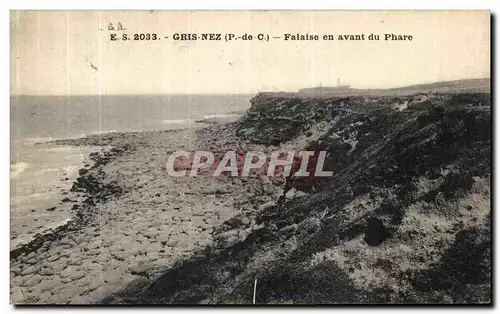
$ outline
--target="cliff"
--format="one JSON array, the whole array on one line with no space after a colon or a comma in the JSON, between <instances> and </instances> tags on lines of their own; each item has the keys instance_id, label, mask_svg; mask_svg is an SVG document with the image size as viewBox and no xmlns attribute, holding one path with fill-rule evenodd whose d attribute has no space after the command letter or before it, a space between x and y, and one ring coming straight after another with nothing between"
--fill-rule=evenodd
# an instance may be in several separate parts
<instances>
[{"instance_id":1,"label":"cliff","mask_svg":"<svg viewBox=\"0 0 500 314\"><path fill-rule=\"evenodd\" d=\"M300 95L263 93L253 98L251 107L241 120L229 127L242 143L298 149L318 148L328 151L327 167L335 172L329 180L289 181L291 188L284 201L279 201L279 194L265 193L266 181L242 207L242 212L256 223L234 242L211 246L197 257L177 264L140 292L117 295L103 302L158 303L251 303L254 282L257 278L256 303L491 303L491 118L490 95L486 93L461 93L396 96L366 96L313 98ZM233 218L217 231L220 237L231 232L239 234L245 227L242 219Z\"/></svg>"}]
</instances>

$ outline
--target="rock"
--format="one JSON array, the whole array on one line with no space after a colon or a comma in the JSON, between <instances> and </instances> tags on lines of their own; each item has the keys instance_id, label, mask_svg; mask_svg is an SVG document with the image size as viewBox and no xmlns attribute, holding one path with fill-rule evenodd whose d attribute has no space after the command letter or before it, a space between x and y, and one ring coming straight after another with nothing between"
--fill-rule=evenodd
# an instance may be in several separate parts
<instances>
[{"instance_id":1,"label":"rock","mask_svg":"<svg viewBox=\"0 0 500 314\"><path fill-rule=\"evenodd\" d=\"M70 260L75 259L82 259L83 255L81 252L77 251L70 253L69 258Z\"/></svg>"},{"instance_id":2,"label":"rock","mask_svg":"<svg viewBox=\"0 0 500 314\"><path fill-rule=\"evenodd\" d=\"M268 184L272 184L272 182L270 178L266 175L262 176L260 178L261 183L265 185Z\"/></svg>"},{"instance_id":3,"label":"rock","mask_svg":"<svg viewBox=\"0 0 500 314\"><path fill-rule=\"evenodd\" d=\"M155 251L151 252L149 252L147 253L147 257L148 257L150 261L155 261L159 259L160 257L159 253Z\"/></svg>"},{"instance_id":4,"label":"rock","mask_svg":"<svg viewBox=\"0 0 500 314\"><path fill-rule=\"evenodd\" d=\"M251 221L249 217L245 216L241 218L241 223L246 226L248 226L249 225Z\"/></svg>"},{"instance_id":5,"label":"rock","mask_svg":"<svg viewBox=\"0 0 500 314\"><path fill-rule=\"evenodd\" d=\"M241 217L234 217L224 222L224 225L226 225L230 227L232 229L238 228L243 224L242 219Z\"/></svg>"},{"instance_id":6,"label":"rock","mask_svg":"<svg viewBox=\"0 0 500 314\"><path fill-rule=\"evenodd\" d=\"M43 276L38 275L34 275L29 277L24 281L24 286L28 287L32 287L38 284L43 278Z\"/></svg>"},{"instance_id":7,"label":"rock","mask_svg":"<svg viewBox=\"0 0 500 314\"><path fill-rule=\"evenodd\" d=\"M238 237L238 230L232 230L225 232L219 235L220 238L223 239L228 239L235 236L237 239Z\"/></svg>"},{"instance_id":8,"label":"rock","mask_svg":"<svg viewBox=\"0 0 500 314\"><path fill-rule=\"evenodd\" d=\"M175 237L171 236L168 240L166 244L166 246L171 247L176 247L178 245L179 241L177 237Z\"/></svg>"},{"instance_id":9,"label":"rock","mask_svg":"<svg viewBox=\"0 0 500 314\"><path fill-rule=\"evenodd\" d=\"M52 303L51 299L52 295L53 294L49 291L44 291L40 296L40 302L46 304Z\"/></svg>"},{"instance_id":10,"label":"rock","mask_svg":"<svg viewBox=\"0 0 500 314\"><path fill-rule=\"evenodd\" d=\"M39 302L39 297L36 296L32 294L28 294L19 304L34 304L38 302Z\"/></svg>"},{"instance_id":11,"label":"rock","mask_svg":"<svg viewBox=\"0 0 500 314\"><path fill-rule=\"evenodd\" d=\"M364 239L367 244L371 246L377 246L382 243L386 239L387 239L390 233L388 228L386 227L381 219L374 217L370 217L367 222L366 230Z\"/></svg>"},{"instance_id":12,"label":"rock","mask_svg":"<svg viewBox=\"0 0 500 314\"><path fill-rule=\"evenodd\" d=\"M113 271L107 271L103 274L102 279L104 282L105 283L117 283L121 281L122 277L122 276L119 272Z\"/></svg>"},{"instance_id":13,"label":"rock","mask_svg":"<svg viewBox=\"0 0 500 314\"><path fill-rule=\"evenodd\" d=\"M10 282L11 285L14 286L20 287L24 285L24 281L25 277L19 276L12 278Z\"/></svg>"},{"instance_id":14,"label":"rock","mask_svg":"<svg viewBox=\"0 0 500 314\"><path fill-rule=\"evenodd\" d=\"M21 268L19 267L12 267L10 270L10 272L15 274L16 276L21 274Z\"/></svg>"},{"instance_id":15,"label":"rock","mask_svg":"<svg viewBox=\"0 0 500 314\"><path fill-rule=\"evenodd\" d=\"M82 290L87 290L86 288L93 282L95 281L95 277L93 276L85 276L83 277L78 279L72 282L72 285L75 285L76 287L83 288Z\"/></svg>"},{"instance_id":16,"label":"rock","mask_svg":"<svg viewBox=\"0 0 500 314\"><path fill-rule=\"evenodd\" d=\"M98 249L92 249L88 251L85 253L89 256L93 256L98 255L100 254L100 250Z\"/></svg>"},{"instance_id":17,"label":"rock","mask_svg":"<svg viewBox=\"0 0 500 314\"><path fill-rule=\"evenodd\" d=\"M296 197L296 190L297 189L293 188L291 189L285 194L285 198L288 199L292 199Z\"/></svg>"},{"instance_id":18,"label":"rock","mask_svg":"<svg viewBox=\"0 0 500 314\"><path fill-rule=\"evenodd\" d=\"M69 254L69 252L67 249L71 248L74 246L76 246L76 244L74 240L67 237L62 239L61 239L59 243L59 246L61 246L61 248L66 249L66 254ZM60 254L61 257L66 255L64 255Z\"/></svg>"},{"instance_id":19,"label":"rock","mask_svg":"<svg viewBox=\"0 0 500 314\"><path fill-rule=\"evenodd\" d=\"M239 237L237 236L231 236L227 238L226 238L224 242L224 245L227 247L232 245L236 243L237 241L238 243Z\"/></svg>"},{"instance_id":20,"label":"rock","mask_svg":"<svg viewBox=\"0 0 500 314\"><path fill-rule=\"evenodd\" d=\"M24 299L26 294L28 293L26 289L20 288L12 288L11 290L12 292L10 298L11 296L11 303L15 305L17 304L21 304L22 303Z\"/></svg>"},{"instance_id":21,"label":"rock","mask_svg":"<svg viewBox=\"0 0 500 314\"><path fill-rule=\"evenodd\" d=\"M257 231L255 230L259 230L265 228L265 223L262 223L258 225L256 224L252 226L252 230Z\"/></svg>"},{"instance_id":22,"label":"rock","mask_svg":"<svg viewBox=\"0 0 500 314\"><path fill-rule=\"evenodd\" d=\"M263 211L274 206L275 204L275 202L273 201L269 201L263 204L258 206L257 209L259 211Z\"/></svg>"},{"instance_id":23,"label":"rock","mask_svg":"<svg viewBox=\"0 0 500 314\"><path fill-rule=\"evenodd\" d=\"M139 249L137 247L133 247L135 248L128 249L123 252L123 255L124 259L127 259L132 257L138 254L139 253Z\"/></svg>"},{"instance_id":24,"label":"rock","mask_svg":"<svg viewBox=\"0 0 500 314\"><path fill-rule=\"evenodd\" d=\"M147 273L150 268L148 265L144 264L137 264L139 265L135 265L130 268L130 271L132 275L147 276Z\"/></svg>"},{"instance_id":25,"label":"rock","mask_svg":"<svg viewBox=\"0 0 500 314\"><path fill-rule=\"evenodd\" d=\"M99 238L98 240L96 240L92 242L91 242L86 245L87 249L91 250L99 248L102 246L102 242Z\"/></svg>"},{"instance_id":26,"label":"rock","mask_svg":"<svg viewBox=\"0 0 500 314\"><path fill-rule=\"evenodd\" d=\"M101 264L93 262L93 261L86 260L82 263L81 268L81 269L85 271L90 273L94 273L102 271L103 266Z\"/></svg>"},{"instance_id":27,"label":"rock","mask_svg":"<svg viewBox=\"0 0 500 314\"><path fill-rule=\"evenodd\" d=\"M23 269L23 271L21 273L22 276L24 276L32 274L36 272L39 272L41 267L38 265L34 265Z\"/></svg>"},{"instance_id":28,"label":"rock","mask_svg":"<svg viewBox=\"0 0 500 314\"><path fill-rule=\"evenodd\" d=\"M115 293L116 289L117 289L117 285L103 285L94 290L89 296L94 300L101 300Z\"/></svg>"},{"instance_id":29,"label":"rock","mask_svg":"<svg viewBox=\"0 0 500 314\"><path fill-rule=\"evenodd\" d=\"M53 262L59 259L61 257L57 254L54 254L50 256L46 259L46 261L51 262Z\"/></svg>"},{"instance_id":30,"label":"rock","mask_svg":"<svg viewBox=\"0 0 500 314\"><path fill-rule=\"evenodd\" d=\"M51 263L48 267L50 267L54 272L58 272L57 273L62 271L67 267L68 263L68 259L66 258L61 258L55 262Z\"/></svg>"},{"instance_id":31,"label":"rock","mask_svg":"<svg viewBox=\"0 0 500 314\"><path fill-rule=\"evenodd\" d=\"M152 242L147 248L148 255L151 252L157 252L161 250L162 249L162 245L161 244L156 242Z\"/></svg>"},{"instance_id":32,"label":"rock","mask_svg":"<svg viewBox=\"0 0 500 314\"><path fill-rule=\"evenodd\" d=\"M36 252L32 252L28 254L21 257L21 261L24 262L25 262L32 259L36 258L38 256L34 253Z\"/></svg>"},{"instance_id":33,"label":"rock","mask_svg":"<svg viewBox=\"0 0 500 314\"><path fill-rule=\"evenodd\" d=\"M59 276L54 276L54 278L52 279L45 279L41 281L37 288L40 292L50 291L55 287L59 286L61 284L61 280Z\"/></svg>"},{"instance_id":34,"label":"rock","mask_svg":"<svg viewBox=\"0 0 500 314\"><path fill-rule=\"evenodd\" d=\"M135 249L138 248L139 244L139 243L134 241L132 238L133 237L127 237L127 239L123 239L121 242L122 244L121 246L124 251L131 249Z\"/></svg>"},{"instance_id":35,"label":"rock","mask_svg":"<svg viewBox=\"0 0 500 314\"><path fill-rule=\"evenodd\" d=\"M155 239L158 235L158 230L155 228L148 228L150 229L143 230L141 233L144 237L149 238Z\"/></svg>"},{"instance_id":36,"label":"rock","mask_svg":"<svg viewBox=\"0 0 500 314\"><path fill-rule=\"evenodd\" d=\"M76 259L71 259L69 260L68 261L68 265L79 266L82 264L82 260Z\"/></svg>"},{"instance_id":37,"label":"rock","mask_svg":"<svg viewBox=\"0 0 500 314\"><path fill-rule=\"evenodd\" d=\"M120 261L124 261L126 258L125 252L123 251L114 251L116 252L112 252L111 255L114 258Z\"/></svg>"},{"instance_id":38,"label":"rock","mask_svg":"<svg viewBox=\"0 0 500 314\"><path fill-rule=\"evenodd\" d=\"M69 278L73 280L76 280L71 278L77 277L80 278L82 276L78 277L82 272L77 267L73 266L68 266L67 268L60 272L59 276L62 278Z\"/></svg>"},{"instance_id":39,"label":"rock","mask_svg":"<svg viewBox=\"0 0 500 314\"><path fill-rule=\"evenodd\" d=\"M71 298L78 294L76 290L75 292L75 287L71 285L65 284L65 285L61 287L62 288L58 290L57 294L54 294L55 299L54 302L60 304L67 304L69 303Z\"/></svg>"},{"instance_id":40,"label":"rock","mask_svg":"<svg viewBox=\"0 0 500 314\"><path fill-rule=\"evenodd\" d=\"M111 254L107 252L99 252L99 255L98 253L95 261L102 264L103 263L109 262L112 258Z\"/></svg>"},{"instance_id":41,"label":"rock","mask_svg":"<svg viewBox=\"0 0 500 314\"><path fill-rule=\"evenodd\" d=\"M37 258L33 258L31 259L30 259L24 262L27 264L30 265L36 265L34 264L38 263L38 259Z\"/></svg>"},{"instance_id":42,"label":"rock","mask_svg":"<svg viewBox=\"0 0 500 314\"><path fill-rule=\"evenodd\" d=\"M88 298L81 296L77 295L72 297L71 298L69 303L73 305L88 305L90 300Z\"/></svg>"},{"instance_id":43,"label":"rock","mask_svg":"<svg viewBox=\"0 0 500 314\"><path fill-rule=\"evenodd\" d=\"M42 267L41 271L40 272L41 275L46 276L50 276L54 275L54 271L49 267Z\"/></svg>"},{"instance_id":44,"label":"rock","mask_svg":"<svg viewBox=\"0 0 500 314\"><path fill-rule=\"evenodd\" d=\"M93 291L99 288L102 284L102 282L96 280L94 281L87 286L87 290L89 291Z\"/></svg>"},{"instance_id":45,"label":"rock","mask_svg":"<svg viewBox=\"0 0 500 314\"><path fill-rule=\"evenodd\" d=\"M296 190L295 196L296 198L308 196L308 193L298 190L297 192Z\"/></svg>"},{"instance_id":46,"label":"rock","mask_svg":"<svg viewBox=\"0 0 500 314\"><path fill-rule=\"evenodd\" d=\"M70 274L69 277L72 280L77 280L85 276L85 272L84 272L80 270L76 271L75 271Z\"/></svg>"},{"instance_id":47,"label":"rock","mask_svg":"<svg viewBox=\"0 0 500 314\"><path fill-rule=\"evenodd\" d=\"M113 253L123 251L123 246L122 246L119 244L115 244L110 247L109 248L110 253Z\"/></svg>"}]
</instances>

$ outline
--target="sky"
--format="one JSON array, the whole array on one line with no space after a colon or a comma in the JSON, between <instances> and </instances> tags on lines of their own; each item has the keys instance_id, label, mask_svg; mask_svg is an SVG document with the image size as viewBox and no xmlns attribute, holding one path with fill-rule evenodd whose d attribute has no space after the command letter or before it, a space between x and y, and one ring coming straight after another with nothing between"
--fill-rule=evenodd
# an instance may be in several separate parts
<instances>
[{"instance_id":1,"label":"sky","mask_svg":"<svg viewBox=\"0 0 500 314\"><path fill-rule=\"evenodd\" d=\"M490 76L490 16L488 11L422 11L418 12L386 11L176 11L11 11L11 94L48 95L208 93L255 93L261 91L296 91L301 88L317 86L336 86L337 79L356 88L384 88L469 78L484 78ZM176 33L214 33L242 35L246 33L255 36L260 33L281 38L268 41L249 40L223 41L203 41L199 40L173 41L172 36ZM332 35L363 34L377 34L382 37L380 41L283 41L283 35L296 33L303 34ZM124 34L156 33L162 39L154 41L110 41L111 33ZM412 35L412 41L384 41L384 33ZM110 22L116 27L118 21L125 27L124 31L108 31Z\"/></svg>"}]
</instances>

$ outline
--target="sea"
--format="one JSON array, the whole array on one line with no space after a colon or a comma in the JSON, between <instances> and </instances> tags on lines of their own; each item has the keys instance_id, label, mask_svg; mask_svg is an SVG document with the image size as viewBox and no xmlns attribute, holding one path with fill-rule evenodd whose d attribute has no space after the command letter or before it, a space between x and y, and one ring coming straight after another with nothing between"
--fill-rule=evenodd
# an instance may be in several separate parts
<instances>
[{"instance_id":1,"label":"sea","mask_svg":"<svg viewBox=\"0 0 500 314\"><path fill-rule=\"evenodd\" d=\"M10 157L10 186L11 249L28 241L36 234L65 223L71 218L71 213L66 209L52 210L61 204L62 195L69 189L83 163L84 159L93 151L99 150L99 147L83 147L51 145L51 141L58 139L75 138L111 132L134 132L188 128L199 120L241 115L250 105L249 101L253 95L147 95L53 96L11 96L10 101L10 133L11 138Z\"/></svg>"}]
</instances>

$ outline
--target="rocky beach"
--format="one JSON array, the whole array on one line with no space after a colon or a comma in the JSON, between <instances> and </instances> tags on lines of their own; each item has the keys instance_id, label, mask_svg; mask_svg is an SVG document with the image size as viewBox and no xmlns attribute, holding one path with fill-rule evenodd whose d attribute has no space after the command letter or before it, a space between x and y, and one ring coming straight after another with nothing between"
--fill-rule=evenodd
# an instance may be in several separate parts
<instances>
[{"instance_id":1,"label":"rocky beach","mask_svg":"<svg viewBox=\"0 0 500 314\"><path fill-rule=\"evenodd\" d=\"M10 253L11 299L14 304L174 304L251 303L255 280L257 303L489 303L491 290L491 117L490 94L482 90L430 93L426 94L349 96L260 93L251 100L252 106L240 119L202 121L189 129L142 132L111 133L57 141L50 145L99 148L88 156L69 190L60 196L60 202L54 209L67 208L72 216L67 223L34 236L30 242L14 247ZM228 150L258 151L317 150L329 151L327 164L335 173L329 180L306 181L270 178L261 174L245 177L199 175L195 177L172 177L167 175L165 165L168 155L175 151L207 150L221 156Z\"/></svg>"}]
</instances>

